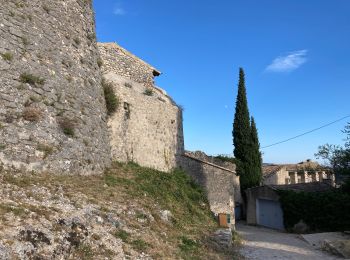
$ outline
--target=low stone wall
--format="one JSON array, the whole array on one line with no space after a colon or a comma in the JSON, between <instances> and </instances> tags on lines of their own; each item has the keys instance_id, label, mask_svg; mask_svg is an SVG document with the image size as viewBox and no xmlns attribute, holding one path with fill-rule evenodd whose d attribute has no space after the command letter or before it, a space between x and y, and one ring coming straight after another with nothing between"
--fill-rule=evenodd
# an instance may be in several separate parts
<instances>
[{"instance_id":1,"label":"low stone wall","mask_svg":"<svg viewBox=\"0 0 350 260\"><path fill-rule=\"evenodd\" d=\"M8 0L1 1L0 16L0 168L11 169L18 169L26 171L46 171L54 173L76 173L85 174L102 172L106 166L110 166L110 151L107 127L105 102L101 85L101 76L98 64L99 55L96 43L94 18L91 1L79 0L33 0L27 1Z\"/></svg>"},{"instance_id":2,"label":"low stone wall","mask_svg":"<svg viewBox=\"0 0 350 260\"><path fill-rule=\"evenodd\" d=\"M195 157L191 154L186 153L182 157L180 162L181 168L187 172L197 183L205 189L207 195L211 210L213 213L217 214L221 213L230 214L231 218L231 225L235 224L234 210L235 200L235 195L240 194L240 190L237 187L237 182L239 186L239 180L234 171L225 168L203 160L203 156L201 159Z\"/></svg>"}]
</instances>

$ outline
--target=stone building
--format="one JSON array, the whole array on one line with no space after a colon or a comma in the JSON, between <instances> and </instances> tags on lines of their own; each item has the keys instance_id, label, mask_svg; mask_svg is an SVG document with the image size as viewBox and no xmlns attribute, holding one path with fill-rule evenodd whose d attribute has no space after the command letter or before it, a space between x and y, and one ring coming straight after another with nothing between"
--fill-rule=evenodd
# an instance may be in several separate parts
<instances>
[{"instance_id":1,"label":"stone building","mask_svg":"<svg viewBox=\"0 0 350 260\"><path fill-rule=\"evenodd\" d=\"M206 190L211 208L215 214L224 213L230 215L232 226L234 222L234 205L241 202L239 187L239 179L235 174L235 166L199 153L184 153L184 142L182 122L182 110L164 90L155 85L154 78L160 75L160 71L135 56L115 43L96 43L94 18L91 1L78 0L34 1L3 1L0 11L0 169L56 173L84 174L101 173L114 160L126 162L133 161L147 167L168 171L176 167L182 167ZM118 98L118 110L107 118L106 104L103 89L103 84L111 84Z\"/></svg>"},{"instance_id":2,"label":"stone building","mask_svg":"<svg viewBox=\"0 0 350 260\"><path fill-rule=\"evenodd\" d=\"M263 184L268 185L275 185L294 184L299 183L322 182L330 182L334 184L335 178L333 173L327 168L323 167L316 162L308 160L298 164L266 165L263 166Z\"/></svg>"},{"instance_id":3,"label":"stone building","mask_svg":"<svg viewBox=\"0 0 350 260\"><path fill-rule=\"evenodd\" d=\"M157 87L154 83L154 77L160 75L159 71L121 47L115 43L98 43L99 48L102 61L102 67L103 76L107 82L111 83L119 100L119 106L117 112L109 118L108 123L111 139L112 159L120 161L133 161L143 166L150 167L160 170L168 171L174 168L178 165L177 159L184 151L184 144L182 122L182 109L169 97L165 91Z\"/></svg>"},{"instance_id":4,"label":"stone building","mask_svg":"<svg viewBox=\"0 0 350 260\"><path fill-rule=\"evenodd\" d=\"M216 215L223 213L229 215L232 228L235 223L235 205L242 203L240 188L239 178L236 174L235 165L231 163L222 161L206 155L202 152L186 152L182 157L180 165L182 169L186 171L199 185L203 187L206 192L211 211Z\"/></svg>"},{"instance_id":5,"label":"stone building","mask_svg":"<svg viewBox=\"0 0 350 260\"><path fill-rule=\"evenodd\" d=\"M64 0L55 1L30 0L32 1L1 1L0 16L0 168L28 171L60 173L60 172L85 174L102 172L110 163L110 150L106 116L105 102L101 85L101 76L98 64L99 55L96 43L94 17L91 1L73 0L68 1Z\"/></svg>"}]
</instances>

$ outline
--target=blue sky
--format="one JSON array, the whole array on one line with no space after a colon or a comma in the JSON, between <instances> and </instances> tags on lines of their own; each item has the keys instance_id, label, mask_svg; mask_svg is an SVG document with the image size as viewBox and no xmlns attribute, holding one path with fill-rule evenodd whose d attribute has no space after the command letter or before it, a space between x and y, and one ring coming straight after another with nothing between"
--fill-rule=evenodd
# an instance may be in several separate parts
<instances>
[{"instance_id":1,"label":"blue sky","mask_svg":"<svg viewBox=\"0 0 350 260\"><path fill-rule=\"evenodd\" d=\"M261 146L265 146L296 135L350 114L349 104L350 88L350 1L346 0L214 0L179 0L175 1L153 0L95 0L95 5L98 40L102 42L116 42L163 72L156 82L184 107L184 129L186 150L202 150L209 154L232 154L232 126L238 78L238 67L244 67L246 74L246 82L250 112L255 118L259 132ZM346 123L345 120L331 126L292 141L263 150L265 162L281 163L286 162L297 162L309 158L313 158L318 146L325 143L342 144L343 135L341 131Z\"/></svg>"}]
</instances>

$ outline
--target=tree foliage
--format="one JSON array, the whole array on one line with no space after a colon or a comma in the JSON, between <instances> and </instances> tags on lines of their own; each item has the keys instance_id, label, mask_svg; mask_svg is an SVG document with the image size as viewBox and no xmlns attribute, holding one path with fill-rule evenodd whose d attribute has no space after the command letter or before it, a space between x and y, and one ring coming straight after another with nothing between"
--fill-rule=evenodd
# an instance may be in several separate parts
<instances>
[{"instance_id":1,"label":"tree foliage","mask_svg":"<svg viewBox=\"0 0 350 260\"><path fill-rule=\"evenodd\" d=\"M240 67L239 74L238 92L236 102L236 108L233 126L233 135L234 155L237 160L237 173L240 177L240 181L241 189L244 190L253 186L256 186L260 184L261 176L261 155L259 149L259 144L256 126L254 120L250 121L245 83L245 75L243 69Z\"/></svg>"},{"instance_id":2,"label":"tree foliage","mask_svg":"<svg viewBox=\"0 0 350 260\"><path fill-rule=\"evenodd\" d=\"M260 145L258 137L258 133L255 121L253 117L251 119L251 135L252 163L251 169L252 173L252 177L254 178L253 182L258 184L261 182L262 174L262 158L260 150Z\"/></svg>"},{"instance_id":3,"label":"tree foliage","mask_svg":"<svg viewBox=\"0 0 350 260\"><path fill-rule=\"evenodd\" d=\"M350 193L343 192L340 190L333 190L335 191L321 192L322 193L311 192L278 191L283 212L284 223L287 230L291 230L295 224L302 220L310 227L311 231L342 231L350 229Z\"/></svg>"},{"instance_id":4,"label":"tree foliage","mask_svg":"<svg viewBox=\"0 0 350 260\"><path fill-rule=\"evenodd\" d=\"M328 144L323 145L318 147L318 152L315 154L316 158L325 160L327 166L332 168L337 178L341 175L350 175L350 122L345 127L343 131L346 135L345 142L344 146Z\"/></svg>"}]
</instances>

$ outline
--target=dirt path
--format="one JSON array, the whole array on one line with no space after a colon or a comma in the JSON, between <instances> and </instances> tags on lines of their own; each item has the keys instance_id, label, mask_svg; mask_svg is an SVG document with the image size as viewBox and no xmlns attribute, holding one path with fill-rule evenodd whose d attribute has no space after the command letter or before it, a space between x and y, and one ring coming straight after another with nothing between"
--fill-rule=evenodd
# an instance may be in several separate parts
<instances>
[{"instance_id":1,"label":"dirt path","mask_svg":"<svg viewBox=\"0 0 350 260\"><path fill-rule=\"evenodd\" d=\"M249 226L239 222L236 226L238 232L245 241L240 252L247 259L260 259L264 260L275 259L293 259L297 260L306 259L313 259L317 260L324 259L340 259L336 257L315 249L297 235L293 234L284 233L269 229L260 227Z\"/></svg>"}]
</instances>

